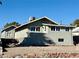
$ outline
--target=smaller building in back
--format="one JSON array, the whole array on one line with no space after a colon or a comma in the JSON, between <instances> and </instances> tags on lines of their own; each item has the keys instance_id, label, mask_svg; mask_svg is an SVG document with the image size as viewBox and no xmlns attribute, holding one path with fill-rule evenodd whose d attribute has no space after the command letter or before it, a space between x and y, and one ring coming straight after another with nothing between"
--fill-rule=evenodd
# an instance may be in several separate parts
<instances>
[{"instance_id":1,"label":"smaller building in back","mask_svg":"<svg viewBox=\"0 0 79 59\"><path fill-rule=\"evenodd\" d=\"M1 33L1 38L12 39L16 38L15 37L15 30L16 26L12 25L13 26L10 26L6 28L3 29Z\"/></svg>"}]
</instances>

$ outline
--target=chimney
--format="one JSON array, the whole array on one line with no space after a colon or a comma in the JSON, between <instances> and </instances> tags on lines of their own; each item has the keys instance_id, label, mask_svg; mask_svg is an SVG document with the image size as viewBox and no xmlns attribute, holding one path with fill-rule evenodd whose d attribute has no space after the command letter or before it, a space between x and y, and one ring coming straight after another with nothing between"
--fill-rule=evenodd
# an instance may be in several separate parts
<instances>
[{"instance_id":1,"label":"chimney","mask_svg":"<svg viewBox=\"0 0 79 59\"><path fill-rule=\"evenodd\" d=\"M30 22L35 20L35 17L30 16L29 19Z\"/></svg>"}]
</instances>

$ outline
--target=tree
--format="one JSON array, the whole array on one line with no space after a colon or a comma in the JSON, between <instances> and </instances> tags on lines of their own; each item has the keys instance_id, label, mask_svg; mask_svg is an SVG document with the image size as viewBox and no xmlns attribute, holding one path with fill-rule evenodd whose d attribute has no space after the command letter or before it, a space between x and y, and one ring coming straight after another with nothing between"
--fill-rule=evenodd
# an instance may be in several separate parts
<instances>
[{"instance_id":1,"label":"tree","mask_svg":"<svg viewBox=\"0 0 79 59\"><path fill-rule=\"evenodd\" d=\"M12 25L16 26L20 26L22 24L18 24L20 23L13 21L15 22L7 23L6 24L4 27L5 28L9 26L13 26Z\"/></svg>"},{"instance_id":2,"label":"tree","mask_svg":"<svg viewBox=\"0 0 79 59\"><path fill-rule=\"evenodd\" d=\"M79 27L79 19L77 19L71 24L78 27Z\"/></svg>"}]
</instances>

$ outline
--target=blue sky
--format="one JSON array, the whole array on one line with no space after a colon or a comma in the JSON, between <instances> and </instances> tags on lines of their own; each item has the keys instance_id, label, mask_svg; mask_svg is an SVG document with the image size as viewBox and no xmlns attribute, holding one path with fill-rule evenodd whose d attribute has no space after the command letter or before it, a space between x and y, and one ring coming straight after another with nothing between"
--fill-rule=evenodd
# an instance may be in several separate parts
<instances>
[{"instance_id":1,"label":"blue sky","mask_svg":"<svg viewBox=\"0 0 79 59\"><path fill-rule=\"evenodd\" d=\"M37 18L39 18L45 16L46 16L54 20L55 21L60 23L61 19L62 21L62 23L65 24L69 24L73 22L74 20L79 18L79 0L1 0L3 3L2 7L0 4L0 28L2 28L8 21L8 23L14 21L16 21L22 24L27 23L25 22L29 22L28 21L29 16L33 16Z\"/></svg>"}]
</instances>

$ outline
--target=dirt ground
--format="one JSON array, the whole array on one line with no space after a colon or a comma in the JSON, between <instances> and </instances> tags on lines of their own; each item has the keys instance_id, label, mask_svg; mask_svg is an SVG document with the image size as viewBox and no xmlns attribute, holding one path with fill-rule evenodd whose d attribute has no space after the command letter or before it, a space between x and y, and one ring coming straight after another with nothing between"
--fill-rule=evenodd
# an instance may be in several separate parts
<instances>
[{"instance_id":1,"label":"dirt ground","mask_svg":"<svg viewBox=\"0 0 79 59\"><path fill-rule=\"evenodd\" d=\"M2 55L2 47L0 45L0 58Z\"/></svg>"},{"instance_id":2,"label":"dirt ground","mask_svg":"<svg viewBox=\"0 0 79 59\"><path fill-rule=\"evenodd\" d=\"M30 58L55 58L62 57L60 58L67 57L65 58L70 57L68 58L73 57L79 57L79 45L77 46L47 46L43 47L45 46L39 47L41 46L36 46L22 47L16 47L10 48L6 48L7 52L5 52L3 53L3 57L6 58L6 57L11 58L12 57L13 58L18 57L27 58L25 57Z\"/></svg>"}]
</instances>

